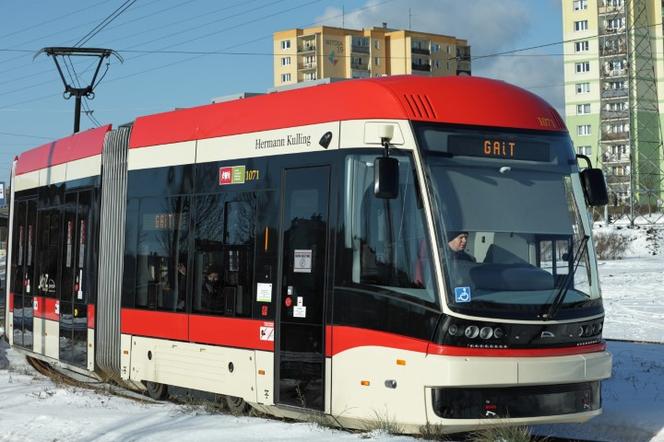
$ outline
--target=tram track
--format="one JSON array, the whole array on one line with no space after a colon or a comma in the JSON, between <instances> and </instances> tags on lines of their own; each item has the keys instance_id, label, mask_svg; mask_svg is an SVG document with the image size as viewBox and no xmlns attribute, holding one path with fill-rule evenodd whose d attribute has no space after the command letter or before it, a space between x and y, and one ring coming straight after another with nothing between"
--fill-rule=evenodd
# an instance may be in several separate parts
<instances>
[{"instance_id":1,"label":"tram track","mask_svg":"<svg viewBox=\"0 0 664 442\"><path fill-rule=\"evenodd\" d=\"M30 356L26 356L27 361L36 371L52 380L54 383L66 385L78 388L83 388L104 394L109 394L142 403L151 404L160 403L152 399L141 394L111 383L96 379L86 377L76 373L59 369L50 364Z\"/></svg>"}]
</instances>

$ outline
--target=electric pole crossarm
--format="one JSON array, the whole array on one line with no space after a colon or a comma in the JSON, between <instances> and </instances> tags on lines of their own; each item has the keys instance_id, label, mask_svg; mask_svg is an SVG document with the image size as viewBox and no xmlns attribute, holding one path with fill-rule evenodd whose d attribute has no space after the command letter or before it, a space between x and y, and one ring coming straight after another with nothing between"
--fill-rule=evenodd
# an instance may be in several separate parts
<instances>
[{"instance_id":1,"label":"electric pole crossarm","mask_svg":"<svg viewBox=\"0 0 664 442\"><path fill-rule=\"evenodd\" d=\"M64 98L68 99L75 96L75 110L74 133L80 131L80 117L82 96L90 99L94 98L94 90L99 72L103 61L112 56L116 57L122 64L123 58L115 51L110 49L98 48L62 47L46 47L37 52L33 59L42 53L53 58L57 69L65 87ZM99 59L97 66L89 83L86 87L75 87L67 82L57 57L72 57L70 56L98 57Z\"/></svg>"}]
</instances>

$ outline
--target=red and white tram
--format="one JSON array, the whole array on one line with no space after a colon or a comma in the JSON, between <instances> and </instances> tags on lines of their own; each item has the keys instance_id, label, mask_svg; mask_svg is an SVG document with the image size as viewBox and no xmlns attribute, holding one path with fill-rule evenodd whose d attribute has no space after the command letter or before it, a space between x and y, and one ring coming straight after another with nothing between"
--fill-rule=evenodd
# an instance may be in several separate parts
<instances>
[{"instance_id":1,"label":"red and white tram","mask_svg":"<svg viewBox=\"0 0 664 442\"><path fill-rule=\"evenodd\" d=\"M601 338L603 311L587 206L604 202L602 175L595 169L580 170L567 130L557 112L538 97L504 82L469 77L423 78L406 76L341 82L141 117L127 126L95 128L27 151L15 160L12 173L7 295L7 332L10 343L26 355L77 371L145 388L153 397L164 397L169 385L221 393L235 409L250 406L281 417L323 412L345 426L360 427L382 416L415 433L426 425L440 425L452 432L500 424L582 422L601 413L600 382L610 376L611 358ZM461 234L468 237L464 253L453 251L449 243Z\"/></svg>"}]
</instances>

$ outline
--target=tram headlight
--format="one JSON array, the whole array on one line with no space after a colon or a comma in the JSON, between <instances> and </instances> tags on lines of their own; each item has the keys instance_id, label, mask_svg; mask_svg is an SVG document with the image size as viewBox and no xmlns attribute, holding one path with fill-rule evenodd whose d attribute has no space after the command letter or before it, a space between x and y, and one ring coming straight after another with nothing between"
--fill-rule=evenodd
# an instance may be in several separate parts
<instances>
[{"instance_id":1,"label":"tram headlight","mask_svg":"<svg viewBox=\"0 0 664 442\"><path fill-rule=\"evenodd\" d=\"M466 338L473 339L475 338L479 335L480 331L479 327L475 325L470 325L465 328L464 334Z\"/></svg>"},{"instance_id":2,"label":"tram headlight","mask_svg":"<svg viewBox=\"0 0 664 442\"><path fill-rule=\"evenodd\" d=\"M448 333L452 336L457 336L459 333L459 329L457 325L455 324L451 324L448 329Z\"/></svg>"},{"instance_id":3,"label":"tram headlight","mask_svg":"<svg viewBox=\"0 0 664 442\"><path fill-rule=\"evenodd\" d=\"M496 327L493 332L493 334L496 339L500 339L504 337L505 335L505 333L503 329L499 327Z\"/></svg>"},{"instance_id":4,"label":"tram headlight","mask_svg":"<svg viewBox=\"0 0 664 442\"><path fill-rule=\"evenodd\" d=\"M487 326L486 327L482 327L479 333L479 337L486 340L491 338L493 336L494 332L492 328Z\"/></svg>"}]
</instances>

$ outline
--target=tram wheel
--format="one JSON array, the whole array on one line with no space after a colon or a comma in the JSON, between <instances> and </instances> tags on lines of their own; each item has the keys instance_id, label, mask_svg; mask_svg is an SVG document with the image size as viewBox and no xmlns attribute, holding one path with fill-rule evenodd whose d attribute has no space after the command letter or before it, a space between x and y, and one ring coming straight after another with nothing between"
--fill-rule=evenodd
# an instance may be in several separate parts
<instances>
[{"instance_id":1,"label":"tram wheel","mask_svg":"<svg viewBox=\"0 0 664 442\"><path fill-rule=\"evenodd\" d=\"M250 410L251 406L245 402L242 398L231 396L225 396L225 401L227 406L229 410L232 414L237 415L246 414Z\"/></svg>"},{"instance_id":2,"label":"tram wheel","mask_svg":"<svg viewBox=\"0 0 664 442\"><path fill-rule=\"evenodd\" d=\"M145 381L144 384L146 387L148 395L153 399L158 400L164 400L168 398L168 385L149 381Z\"/></svg>"}]
</instances>

